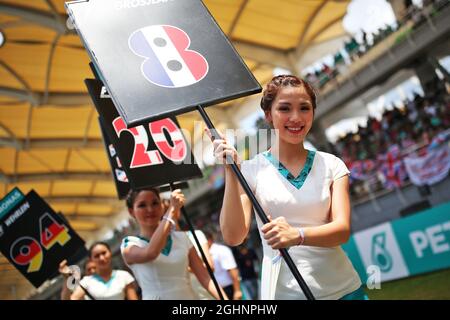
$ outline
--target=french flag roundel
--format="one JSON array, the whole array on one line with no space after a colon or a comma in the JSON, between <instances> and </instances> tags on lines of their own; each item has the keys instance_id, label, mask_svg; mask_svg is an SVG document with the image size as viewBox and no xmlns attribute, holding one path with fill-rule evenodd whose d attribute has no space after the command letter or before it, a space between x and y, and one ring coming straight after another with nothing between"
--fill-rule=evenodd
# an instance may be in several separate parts
<instances>
[{"instance_id":1,"label":"french flag roundel","mask_svg":"<svg viewBox=\"0 0 450 320\"><path fill-rule=\"evenodd\" d=\"M195 84L204 78L208 72L209 67L207 61L200 53L188 49L191 41L186 32L177 27L169 25L155 25L142 28L133 32L129 38L129 47L135 54L146 59L141 66L141 71L144 77L152 83L158 86L170 88L179 88Z\"/></svg>"}]
</instances>

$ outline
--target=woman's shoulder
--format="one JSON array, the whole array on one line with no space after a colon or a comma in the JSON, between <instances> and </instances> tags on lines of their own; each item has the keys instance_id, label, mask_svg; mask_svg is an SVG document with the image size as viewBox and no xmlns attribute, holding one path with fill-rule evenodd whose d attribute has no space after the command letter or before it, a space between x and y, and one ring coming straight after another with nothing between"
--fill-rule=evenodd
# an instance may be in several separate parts
<instances>
[{"instance_id":1,"label":"woman's shoulder","mask_svg":"<svg viewBox=\"0 0 450 320\"><path fill-rule=\"evenodd\" d=\"M334 179L338 179L337 178L349 173L349 171L343 160L333 154L321 151L316 151L316 157L318 156L319 161L317 161L317 163L333 175Z\"/></svg>"},{"instance_id":2,"label":"woman's shoulder","mask_svg":"<svg viewBox=\"0 0 450 320\"><path fill-rule=\"evenodd\" d=\"M122 239L121 248L122 249L123 249L131 245L144 246L148 244L148 240L138 236L127 236Z\"/></svg>"},{"instance_id":3,"label":"woman's shoulder","mask_svg":"<svg viewBox=\"0 0 450 320\"><path fill-rule=\"evenodd\" d=\"M80 281L82 284L88 282L92 281L94 278L94 276L92 275L86 275L82 277Z\"/></svg>"},{"instance_id":4,"label":"woman's shoulder","mask_svg":"<svg viewBox=\"0 0 450 320\"><path fill-rule=\"evenodd\" d=\"M203 231L199 229L195 229L195 235L199 240L201 244L203 241L203 239L205 243L207 241L206 236ZM189 239L193 241L194 237L194 236L191 230L187 230L186 233Z\"/></svg>"},{"instance_id":5,"label":"woman's shoulder","mask_svg":"<svg viewBox=\"0 0 450 320\"><path fill-rule=\"evenodd\" d=\"M243 160L242 162L242 166L251 167L258 167L263 166L268 164L266 157L267 151L261 153L259 153L255 155L251 158L247 160Z\"/></svg>"},{"instance_id":6,"label":"woman's shoulder","mask_svg":"<svg viewBox=\"0 0 450 320\"><path fill-rule=\"evenodd\" d=\"M117 269L114 270L114 271L116 278L123 280L125 280L129 282L134 281L134 278L131 273L125 270Z\"/></svg>"},{"instance_id":7,"label":"woman's shoulder","mask_svg":"<svg viewBox=\"0 0 450 320\"><path fill-rule=\"evenodd\" d=\"M98 276L97 276L94 274L90 275L86 275L81 278L80 283L82 286L87 287L88 287L95 284L98 280L97 279Z\"/></svg>"},{"instance_id":8,"label":"woman's shoulder","mask_svg":"<svg viewBox=\"0 0 450 320\"><path fill-rule=\"evenodd\" d=\"M114 269L113 271L116 275L117 276L126 276L131 275L128 271L120 269Z\"/></svg>"},{"instance_id":9,"label":"woman's shoulder","mask_svg":"<svg viewBox=\"0 0 450 320\"><path fill-rule=\"evenodd\" d=\"M313 152L315 152L315 158L317 158L326 163L327 164L334 164L337 162L341 162L342 160L334 154L322 151L317 151L319 150Z\"/></svg>"},{"instance_id":10,"label":"woman's shoulder","mask_svg":"<svg viewBox=\"0 0 450 320\"><path fill-rule=\"evenodd\" d=\"M176 230L172 232L171 235L174 238L183 241L189 241L190 243L189 236L190 231Z\"/></svg>"},{"instance_id":11,"label":"woman's shoulder","mask_svg":"<svg viewBox=\"0 0 450 320\"><path fill-rule=\"evenodd\" d=\"M171 234L172 239L175 244L175 245L183 247L187 249L188 251L193 245L193 241L190 240L189 235L189 231L185 231L179 230L181 231L176 230L178 231L173 231Z\"/></svg>"},{"instance_id":12,"label":"woman's shoulder","mask_svg":"<svg viewBox=\"0 0 450 320\"><path fill-rule=\"evenodd\" d=\"M324 159L333 159L337 158L336 155L335 155L331 153L326 152L317 150L314 150L315 154L320 157Z\"/></svg>"},{"instance_id":13,"label":"woman's shoulder","mask_svg":"<svg viewBox=\"0 0 450 320\"><path fill-rule=\"evenodd\" d=\"M242 161L244 162L251 163L258 161L262 158L264 158L264 155L269 151L263 151L265 152L261 152L254 155L247 160Z\"/></svg>"}]
</instances>

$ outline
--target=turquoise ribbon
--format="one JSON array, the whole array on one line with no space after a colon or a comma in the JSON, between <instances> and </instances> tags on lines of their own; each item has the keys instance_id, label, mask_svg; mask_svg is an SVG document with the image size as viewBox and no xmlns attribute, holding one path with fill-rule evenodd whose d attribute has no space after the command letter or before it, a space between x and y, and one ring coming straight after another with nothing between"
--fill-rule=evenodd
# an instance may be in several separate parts
<instances>
[{"instance_id":1,"label":"turquoise ribbon","mask_svg":"<svg viewBox=\"0 0 450 320\"><path fill-rule=\"evenodd\" d=\"M305 164L302 170L297 177L294 177L283 164L272 155L269 151L263 152L263 154L269 162L271 162L278 170L281 175L291 184L299 190L303 185L312 168L313 163L315 155L315 151L311 150L307 150L308 154L306 159Z\"/></svg>"},{"instance_id":2,"label":"turquoise ribbon","mask_svg":"<svg viewBox=\"0 0 450 320\"><path fill-rule=\"evenodd\" d=\"M166 256L168 256L170 253L172 247L173 241L171 235L169 234L167 239L165 247L162 249L161 253ZM137 237L147 242L150 242L150 239L144 238L146 237L139 236Z\"/></svg>"}]
</instances>

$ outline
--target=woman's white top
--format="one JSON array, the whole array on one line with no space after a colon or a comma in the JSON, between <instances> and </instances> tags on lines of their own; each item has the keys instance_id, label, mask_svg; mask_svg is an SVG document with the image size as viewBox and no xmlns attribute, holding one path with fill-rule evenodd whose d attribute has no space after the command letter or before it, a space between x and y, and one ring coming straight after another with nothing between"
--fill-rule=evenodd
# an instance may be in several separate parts
<instances>
[{"instance_id":1,"label":"woman's white top","mask_svg":"<svg viewBox=\"0 0 450 320\"><path fill-rule=\"evenodd\" d=\"M295 227L310 227L323 225L330 222L331 194L330 187L335 180L349 174L348 170L342 160L331 154L317 151L309 151L307 160L304 168L298 177L294 177L268 152L258 154L252 159L242 163L241 170L258 201L267 215L271 215L273 219L281 216L285 217L289 224ZM309 246L296 246L289 248L289 252L300 273L312 292L316 299L338 299L360 287L361 283L359 276L343 250L340 246L328 248ZM265 241L260 230L264 253L262 266L261 299L306 299L298 284L284 260L279 256L279 250L273 250ZM260 219L256 215L259 231L263 225Z\"/></svg>"},{"instance_id":2,"label":"woman's white top","mask_svg":"<svg viewBox=\"0 0 450 320\"><path fill-rule=\"evenodd\" d=\"M133 277L129 272L122 270L113 270L111 277L108 282L96 274L86 276L81 279L80 284L97 300L125 300L125 287L135 281ZM87 294L85 294L85 299L90 300Z\"/></svg>"},{"instance_id":3,"label":"woman's white top","mask_svg":"<svg viewBox=\"0 0 450 320\"><path fill-rule=\"evenodd\" d=\"M185 232L179 231L175 231L171 233L172 243L169 253L160 253L156 259L145 263L128 265L132 271L142 291L142 300L194 300L198 299L197 294L193 291L190 280L188 271L189 259L188 257L189 251L193 246ZM137 246L142 248L148 246L149 240L141 237L133 236L128 236L123 239L121 246L121 253L126 247L133 246Z\"/></svg>"},{"instance_id":4,"label":"woman's white top","mask_svg":"<svg viewBox=\"0 0 450 320\"><path fill-rule=\"evenodd\" d=\"M213 243L210 248L210 253L212 257L214 264L214 274L217 280L218 284L224 288L233 284L233 280L231 276L229 271L233 269L237 269L237 265L235 259L231 250L229 247L217 243Z\"/></svg>"}]
</instances>

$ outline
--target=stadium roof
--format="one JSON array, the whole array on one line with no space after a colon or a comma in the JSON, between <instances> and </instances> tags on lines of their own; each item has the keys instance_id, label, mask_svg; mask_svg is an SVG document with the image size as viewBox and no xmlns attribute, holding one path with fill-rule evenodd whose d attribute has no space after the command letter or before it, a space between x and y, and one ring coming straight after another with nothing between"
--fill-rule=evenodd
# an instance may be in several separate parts
<instances>
[{"instance_id":1,"label":"stadium roof","mask_svg":"<svg viewBox=\"0 0 450 320\"><path fill-rule=\"evenodd\" d=\"M88 96L83 80L92 76L88 65L89 59L77 35L67 29L64 0L0 0L0 29L5 37L5 43L0 49L0 199L16 185L24 192L34 189L50 203L53 208L64 213L77 231L86 239L92 239L102 227L114 222L114 218L122 208L122 204L116 199L116 193L103 145L95 111ZM205 4L233 43L261 84L272 78L274 66L296 71L295 61L311 46L346 34L341 24L350 0L204 0ZM0 254L0 299L23 298L30 292L31 284ZM239 100L208 109L212 118L219 122L227 118L233 105L239 105ZM191 113L179 117L181 127L192 131L193 121L199 119L196 114Z\"/></svg>"}]
</instances>

